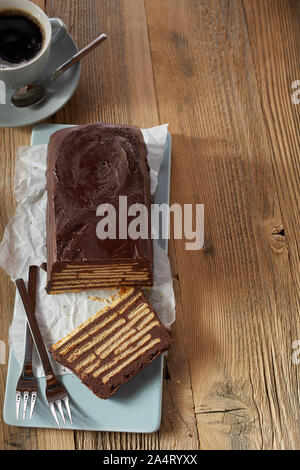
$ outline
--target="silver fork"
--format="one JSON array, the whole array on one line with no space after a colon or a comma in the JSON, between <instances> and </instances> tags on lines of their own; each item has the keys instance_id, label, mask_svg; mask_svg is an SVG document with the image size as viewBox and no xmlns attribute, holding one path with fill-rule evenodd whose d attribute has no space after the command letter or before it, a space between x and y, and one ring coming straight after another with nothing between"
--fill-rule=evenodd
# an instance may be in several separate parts
<instances>
[{"instance_id":1,"label":"silver fork","mask_svg":"<svg viewBox=\"0 0 300 470\"><path fill-rule=\"evenodd\" d=\"M30 410L29 419L31 420L37 397L37 391L38 391L36 378L33 373L32 366L32 362L33 340L27 321L26 322L25 345L24 360L22 370L16 388L16 418L19 419L20 406L22 398L23 396L23 420L26 416L27 405L30 399ZM29 270L28 291L31 301L33 310L35 310L36 289L37 267L32 265Z\"/></svg>"},{"instance_id":2,"label":"silver fork","mask_svg":"<svg viewBox=\"0 0 300 470\"><path fill-rule=\"evenodd\" d=\"M29 294L28 293L23 279L16 280L16 285L22 300L25 311L30 329L37 349L43 366L46 378L46 396L50 410L58 428L60 428L59 422L55 408L55 402L58 409L64 424L65 424L65 419L63 411L62 400L65 404L70 421L72 425L72 419L70 405L68 395L66 390L64 387L54 375L50 361L43 340L34 311Z\"/></svg>"}]
</instances>

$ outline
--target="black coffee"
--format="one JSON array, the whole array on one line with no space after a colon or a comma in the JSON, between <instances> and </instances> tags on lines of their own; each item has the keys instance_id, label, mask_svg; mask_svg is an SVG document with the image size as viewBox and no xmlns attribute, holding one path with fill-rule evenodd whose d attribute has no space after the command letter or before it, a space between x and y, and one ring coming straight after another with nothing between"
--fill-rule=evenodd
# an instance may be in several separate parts
<instances>
[{"instance_id":1,"label":"black coffee","mask_svg":"<svg viewBox=\"0 0 300 470\"><path fill-rule=\"evenodd\" d=\"M21 64L31 60L38 54L42 47L43 43L43 34L41 28L35 20L24 13L22 11L0 10L0 65L12 66Z\"/></svg>"}]
</instances>

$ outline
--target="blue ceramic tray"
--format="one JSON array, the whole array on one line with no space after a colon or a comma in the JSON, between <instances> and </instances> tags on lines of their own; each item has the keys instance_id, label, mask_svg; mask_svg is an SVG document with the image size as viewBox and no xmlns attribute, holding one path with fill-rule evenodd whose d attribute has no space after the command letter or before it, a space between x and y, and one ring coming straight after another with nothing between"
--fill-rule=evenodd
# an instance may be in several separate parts
<instances>
[{"instance_id":1,"label":"blue ceramic tray","mask_svg":"<svg viewBox=\"0 0 300 470\"><path fill-rule=\"evenodd\" d=\"M160 426L161 418L163 357L162 355L130 381L120 388L114 396L106 400L102 400L97 397L74 375L64 375L60 377L70 396L73 420L73 425L67 424L63 427L69 429L145 433L155 432ZM20 374L20 367L11 350L9 359L3 415L6 423L10 425L17 426L48 428L57 428L49 409L44 395L45 385L45 378L38 378L39 393L32 420L27 419L23 421L21 416L17 422L15 414L15 394L16 384ZM168 135L158 181L158 185L155 196L155 203L169 203L171 152L171 136ZM57 130L68 126L48 124L40 124L33 129L31 145L47 144L51 134ZM159 240L160 245L167 251L167 240Z\"/></svg>"}]
</instances>

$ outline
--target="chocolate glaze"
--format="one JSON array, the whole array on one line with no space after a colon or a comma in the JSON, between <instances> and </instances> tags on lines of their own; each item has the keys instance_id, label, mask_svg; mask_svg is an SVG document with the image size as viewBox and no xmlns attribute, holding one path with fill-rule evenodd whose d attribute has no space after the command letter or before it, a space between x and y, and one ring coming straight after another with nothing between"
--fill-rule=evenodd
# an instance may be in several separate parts
<instances>
[{"instance_id":1,"label":"chocolate glaze","mask_svg":"<svg viewBox=\"0 0 300 470\"><path fill-rule=\"evenodd\" d=\"M152 273L153 255L151 237L150 210L151 199L150 194L149 168L147 162L147 149L140 129L134 127L99 123L68 128L58 131L51 136L48 148L47 167L47 188L48 194L47 217L47 249L48 283L51 279L53 271L61 268L70 261L79 263L91 262L100 263L104 260L128 260L145 261ZM119 205L119 196L127 196L128 207L136 202L148 206L149 220L149 239L99 240L96 234L96 227L101 218L95 215L99 204L109 203L116 207L118 235Z\"/></svg>"}]
</instances>

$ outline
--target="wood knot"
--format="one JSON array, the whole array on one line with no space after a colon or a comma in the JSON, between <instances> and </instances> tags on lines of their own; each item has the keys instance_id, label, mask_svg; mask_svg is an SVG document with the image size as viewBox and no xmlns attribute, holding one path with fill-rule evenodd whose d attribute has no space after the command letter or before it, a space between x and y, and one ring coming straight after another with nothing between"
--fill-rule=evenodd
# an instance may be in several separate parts
<instances>
[{"instance_id":1,"label":"wood knot","mask_svg":"<svg viewBox=\"0 0 300 470\"><path fill-rule=\"evenodd\" d=\"M285 231L283 225L279 224L280 225L273 226L271 232L271 247L274 252L279 253L280 253L285 249L286 245Z\"/></svg>"},{"instance_id":2,"label":"wood knot","mask_svg":"<svg viewBox=\"0 0 300 470\"><path fill-rule=\"evenodd\" d=\"M167 363L165 363L165 369L164 373L165 371L164 376L165 380L170 380L171 378L171 377L168 367Z\"/></svg>"},{"instance_id":3,"label":"wood knot","mask_svg":"<svg viewBox=\"0 0 300 470\"><path fill-rule=\"evenodd\" d=\"M209 241L205 241L204 245L202 249L203 252L205 256L214 256L214 248L211 242Z\"/></svg>"}]
</instances>

